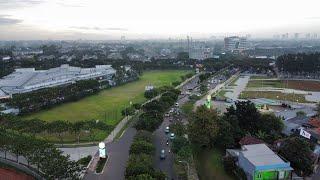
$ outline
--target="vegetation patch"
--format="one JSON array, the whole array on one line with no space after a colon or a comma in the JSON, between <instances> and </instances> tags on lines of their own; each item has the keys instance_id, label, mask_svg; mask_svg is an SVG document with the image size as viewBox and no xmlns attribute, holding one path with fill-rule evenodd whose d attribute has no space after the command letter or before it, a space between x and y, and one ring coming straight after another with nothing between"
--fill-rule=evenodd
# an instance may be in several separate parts
<instances>
[{"instance_id":1,"label":"vegetation patch","mask_svg":"<svg viewBox=\"0 0 320 180\"><path fill-rule=\"evenodd\" d=\"M222 90L218 92L220 93L217 94L218 97L227 98L225 95L227 92L233 92L231 91L226 90Z\"/></svg>"},{"instance_id":2,"label":"vegetation patch","mask_svg":"<svg viewBox=\"0 0 320 180\"><path fill-rule=\"evenodd\" d=\"M90 161L91 161L92 157L90 154L89 156L85 157L82 158L78 160L78 163L86 167L86 165L87 167Z\"/></svg>"},{"instance_id":3,"label":"vegetation patch","mask_svg":"<svg viewBox=\"0 0 320 180\"><path fill-rule=\"evenodd\" d=\"M250 80L247 85L247 87L254 87L258 88L265 87L282 88L286 88L299 90L310 91L320 91L320 82L318 81L312 81L294 80L288 80L288 85L286 80Z\"/></svg>"},{"instance_id":4,"label":"vegetation patch","mask_svg":"<svg viewBox=\"0 0 320 180\"><path fill-rule=\"evenodd\" d=\"M101 173L103 170L108 158L108 155L106 155L106 158L100 158L100 159L97 164L96 169L96 173Z\"/></svg>"},{"instance_id":5,"label":"vegetation patch","mask_svg":"<svg viewBox=\"0 0 320 180\"><path fill-rule=\"evenodd\" d=\"M250 76L250 79L270 79L273 77L265 76Z\"/></svg>"},{"instance_id":6,"label":"vegetation patch","mask_svg":"<svg viewBox=\"0 0 320 180\"><path fill-rule=\"evenodd\" d=\"M276 91L244 91L240 94L239 98L242 99L247 99L264 98L278 100L287 101L304 103L305 102L309 102L305 100L305 95L297 94L287 94Z\"/></svg>"},{"instance_id":7,"label":"vegetation patch","mask_svg":"<svg viewBox=\"0 0 320 180\"><path fill-rule=\"evenodd\" d=\"M240 76L236 78L227 86L237 86L237 84L235 84L240 77Z\"/></svg>"}]
</instances>

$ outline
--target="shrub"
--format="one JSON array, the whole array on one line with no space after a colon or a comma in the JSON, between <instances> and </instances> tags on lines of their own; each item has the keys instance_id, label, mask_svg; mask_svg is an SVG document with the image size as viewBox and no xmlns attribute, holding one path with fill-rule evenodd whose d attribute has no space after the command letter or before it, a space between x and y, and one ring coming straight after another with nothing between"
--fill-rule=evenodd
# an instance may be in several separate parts
<instances>
[{"instance_id":1,"label":"shrub","mask_svg":"<svg viewBox=\"0 0 320 180\"><path fill-rule=\"evenodd\" d=\"M86 157L84 157L78 160L78 163L84 166L87 166L91 160L92 158L92 156L90 155Z\"/></svg>"},{"instance_id":2,"label":"shrub","mask_svg":"<svg viewBox=\"0 0 320 180\"><path fill-rule=\"evenodd\" d=\"M129 153L132 154L140 154L142 153L151 155L154 154L155 148L153 144L145 141L136 141L135 143L134 141L130 148Z\"/></svg>"}]
</instances>

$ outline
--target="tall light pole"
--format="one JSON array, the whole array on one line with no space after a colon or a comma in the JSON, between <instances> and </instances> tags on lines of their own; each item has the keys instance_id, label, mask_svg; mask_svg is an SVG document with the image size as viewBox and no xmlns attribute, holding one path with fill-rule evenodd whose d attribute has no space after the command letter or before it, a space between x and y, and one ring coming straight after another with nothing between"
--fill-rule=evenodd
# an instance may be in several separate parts
<instances>
[{"instance_id":1,"label":"tall light pole","mask_svg":"<svg viewBox=\"0 0 320 180\"><path fill-rule=\"evenodd\" d=\"M189 163L185 161L179 161L179 163L186 163L188 168L187 177L188 180L189 180L189 176L190 172Z\"/></svg>"}]
</instances>

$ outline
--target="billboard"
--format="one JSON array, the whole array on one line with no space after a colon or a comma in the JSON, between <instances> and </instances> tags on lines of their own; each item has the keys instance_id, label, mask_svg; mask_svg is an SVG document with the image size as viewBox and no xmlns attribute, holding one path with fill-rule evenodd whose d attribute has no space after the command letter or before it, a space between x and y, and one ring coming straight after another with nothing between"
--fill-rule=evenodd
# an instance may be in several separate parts
<instances>
[{"instance_id":1,"label":"billboard","mask_svg":"<svg viewBox=\"0 0 320 180\"><path fill-rule=\"evenodd\" d=\"M145 86L145 91L149 91L153 89L155 87L151 86Z\"/></svg>"},{"instance_id":2,"label":"billboard","mask_svg":"<svg viewBox=\"0 0 320 180\"><path fill-rule=\"evenodd\" d=\"M105 148L105 144L102 142L100 143L99 144L99 157L102 158L106 158Z\"/></svg>"},{"instance_id":3,"label":"billboard","mask_svg":"<svg viewBox=\"0 0 320 180\"><path fill-rule=\"evenodd\" d=\"M311 135L311 134L306 131L302 129L300 129L300 135L308 139L310 139Z\"/></svg>"}]
</instances>

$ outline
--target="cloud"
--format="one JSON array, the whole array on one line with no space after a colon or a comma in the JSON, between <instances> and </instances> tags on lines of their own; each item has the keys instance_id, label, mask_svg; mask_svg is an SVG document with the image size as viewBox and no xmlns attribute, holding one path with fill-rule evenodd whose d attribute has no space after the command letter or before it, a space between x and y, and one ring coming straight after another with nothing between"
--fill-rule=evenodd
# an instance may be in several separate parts
<instances>
[{"instance_id":1,"label":"cloud","mask_svg":"<svg viewBox=\"0 0 320 180\"><path fill-rule=\"evenodd\" d=\"M11 16L5 15L0 15L0 25L13 25L21 23L23 20L19 19L9 18Z\"/></svg>"},{"instance_id":2,"label":"cloud","mask_svg":"<svg viewBox=\"0 0 320 180\"><path fill-rule=\"evenodd\" d=\"M47 1L44 0L0 0L0 8L3 9L14 9L24 7L37 5L43 3Z\"/></svg>"},{"instance_id":3,"label":"cloud","mask_svg":"<svg viewBox=\"0 0 320 180\"><path fill-rule=\"evenodd\" d=\"M320 16L318 17L308 17L305 19L314 20L320 20Z\"/></svg>"},{"instance_id":4,"label":"cloud","mask_svg":"<svg viewBox=\"0 0 320 180\"><path fill-rule=\"evenodd\" d=\"M128 31L128 29L126 28L113 27L107 28L94 27L80 26L71 26L73 27L69 27L73 29L85 30L89 30L102 31Z\"/></svg>"}]
</instances>

